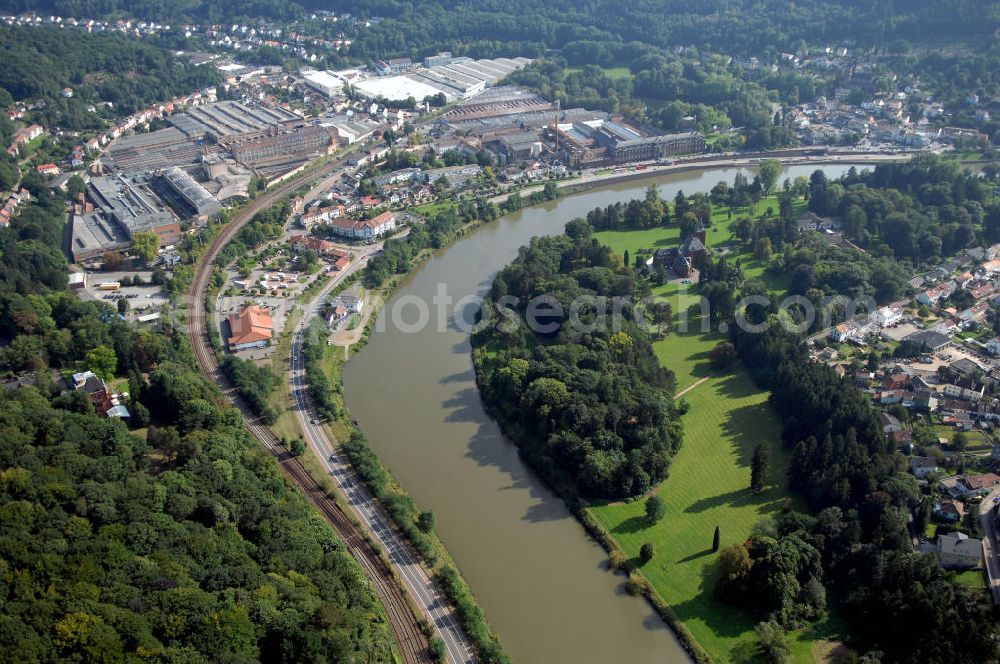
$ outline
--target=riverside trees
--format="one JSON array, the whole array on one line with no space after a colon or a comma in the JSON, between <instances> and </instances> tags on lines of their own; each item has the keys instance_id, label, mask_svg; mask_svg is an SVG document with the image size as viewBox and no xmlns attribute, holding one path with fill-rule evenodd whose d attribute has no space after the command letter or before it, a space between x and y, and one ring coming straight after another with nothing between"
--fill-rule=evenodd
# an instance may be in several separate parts
<instances>
[{"instance_id":1,"label":"riverside trees","mask_svg":"<svg viewBox=\"0 0 1000 664\"><path fill-rule=\"evenodd\" d=\"M593 241L591 228L583 219L568 223L566 236L535 238L495 280L489 300L496 302L502 295L520 300L513 308L486 314L522 321L511 328L506 323L485 325L474 337L484 398L491 412L517 443L529 461L566 494L620 498L641 495L666 476L672 456L680 444L680 427L671 397L674 376L660 366L645 332L635 323L631 306L626 307L622 329L615 331L599 323L586 333L576 331L567 318L556 315L533 320L554 326L543 333L529 330L525 319L529 300L543 288L567 312L577 298L631 297L638 289L630 271L614 260L609 249ZM579 313L584 324L596 322L596 308L586 307Z\"/></svg>"}]
</instances>

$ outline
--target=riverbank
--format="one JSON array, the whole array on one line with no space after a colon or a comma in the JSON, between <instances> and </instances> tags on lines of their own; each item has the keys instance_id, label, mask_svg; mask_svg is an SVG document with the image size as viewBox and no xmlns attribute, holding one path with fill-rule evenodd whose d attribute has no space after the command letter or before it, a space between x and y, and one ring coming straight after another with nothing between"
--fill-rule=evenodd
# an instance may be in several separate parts
<instances>
[{"instance_id":1,"label":"riverbank","mask_svg":"<svg viewBox=\"0 0 1000 664\"><path fill-rule=\"evenodd\" d=\"M469 586L443 544L433 532L433 527L421 527L424 514L368 446L367 442L352 418L344 402L340 370L346 360L338 345L325 345L319 349L322 354L321 369L331 384L338 387L333 392L333 410L337 415L323 424L330 438L342 448L356 471L418 554L430 574L438 583L456 610L463 627L475 645L481 660L487 664L509 664L510 659L490 625ZM358 351L365 347L378 315L380 305L391 295L404 275L397 275L377 289L377 296L368 296L366 322L356 330L351 345ZM449 243L481 224L483 220L474 220L458 228ZM423 250L413 260L410 267L416 267L432 254L432 250ZM353 276L333 289L338 293L357 279Z\"/></svg>"},{"instance_id":2,"label":"riverbank","mask_svg":"<svg viewBox=\"0 0 1000 664\"><path fill-rule=\"evenodd\" d=\"M387 512L418 553L432 576L440 583L448 598L456 608L466 632L474 642L483 661L489 664L503 664L511 662L497 636L489 624L473 593L443 544L431 529L420 528L422 511L370 448L360 430L353 421L342 397L343 391L340 370L344 362L344 356L339 346L327 346L324 350L322 370L332 384L341 387L333 393L338 417L324 424L333 440L338 441L366 485L385 507ZM352 345L358 350L363 349L367 342L377 314L377 309L372 314L359 337ZM377 306L378 298L372 298L372 307Z\"/></svg>"},{"instance_id":3,"label":"riverbank","mask_svg":"<svg viewBox=\"0 0 1000 664\"><path fill-rule=\"evenodd\" d=\"M363 426L372 449L417 500L434 508L440 535L503 634L511 653L520 662L543 662L569 658L579 662L621 661L642 662L682 661L687 658L661 618L649 610L649 604L628 599L620 576L593 573L609 558L593 539L583 537L579 522L521 461L515 449L501 438L494 422L484 414L475 385L467 334L450 325L447 329L405 334L391 327L374 335L366 352L356 354L343 372L347 402ZM569 219L585 215L592 207L642 196L642 188L617 185L509 214L502 224L477 224L478 231L448 250L435 252L407 277L398 276L398 299L418 298L429 303L441 285L456 299L484 293L494 275L531 236L558 233ZM700 164L698 169L709 173L660 178L665 199L681 187L687 192L708 191L718 179L732 180L734 169L716 177L714 165ZM809 175L811 167L797 167L790 176Z\"/></svg>"},{"instance_id":4,"label":"riverbank","mask_svg":"<svg viewBox=\"0 0 1000 664\"><path fill-rule=\"evenodd\" d=\"M651 526L644 517L644 501L597 503L586 507L569 498L567 502L588 533L608 551L609 566L629 575L629 591L645 597L696 662L741 661L756 649L755 620L746 610L715 601L713 591L717 555L712 549L713 531L720 528L722 545L745 541L756 524L795 503L784 482L790 457L780 442L781 423L767 402L768 394L756 387L745 370L738 365L725 372L714 372L708 362L709 351L726 337L714 331L700 332L700 320L689 321L692 332L674 333L653 343L660 362L673 372L689 411L684 417L684 442L673 460L670 477L653 490L667 505L666 517ZM678 241L676 227L659 227L647 230L596 233L595 237L621 255ZM817 643L838 635L839 623L835 620L792 633L793 661L804 664L817 661ZM749 493L750 459L758 443L766 445L771 459L769 480L763 493ZM654 294L670 299L675 315L685 311L696 297L675 282L655 289ZM731 220L721 208L714 211L712 228L705 242L710 246L729 241ZM478 384L482 385L490 370L490 352L474 345L472 355ZM657 554L649 563L640 563L639 549L646 543L653 544ZM768 287L778 293L788 285L768 274ZM777 200L764 199L749 213L777 206ZM744 257L750 270L764 272L749 255ZM569 497L557 486L550 487L565 498Z\"/></svg>"},{"instance_id":5,"label":"riverbank","mask_svg":"<svg viewBox=\"0 0 1000 664\"><path fill-rule=\"evenodd\" d=\"M717 555L711 549L714 528L719 527L722 547L747 540L756 524L799 502L785 485L790 453L781 443L781 421L768 403L768 393L759 389L740 365L715 373L709 362L709 352L727 337L715 330L702 331L700 317L688 321L688 331L675 330L652 345L662 365L675 373L679 397L685 401L689 410L683 418L684 442L674 459L669 478L654 490L666 503L666 516L653 526L644 520L643 502L595 503L587 511L626 559L636 561L642 544L653 543L658 556L636 569L715 662L741 662L756 649L755 619L746 611L718 601L713 596ZM802 664L820 661L822 648L841 637L841 624L835 617L790 634L793 663ZM604 231L595 236L619 255L678 241L673 228L661 228L644 231ZM749 493L751 456L758 443L769 449L770 467L765 490L758 495ZM686 311L697 297L675 281L654 289L653 294L668 299L675 314ZM738 253L736 258L775 295L786 292L787 280L765 272L751 254ZM705 241L709 247L727 244L731 235L728 216L721 208L713 210L713 223ZM777 208L777 201L763 200L756 209Z\"/></svg>"}]
</instances>

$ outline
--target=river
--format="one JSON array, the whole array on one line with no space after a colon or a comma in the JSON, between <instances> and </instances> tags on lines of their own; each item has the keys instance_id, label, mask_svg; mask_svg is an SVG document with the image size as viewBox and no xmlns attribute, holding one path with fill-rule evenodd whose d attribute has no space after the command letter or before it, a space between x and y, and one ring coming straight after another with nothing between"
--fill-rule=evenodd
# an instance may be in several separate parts
<instances>
[{"instance_id":1,"label":"river","mask_svg":"<svg viewBox=\"0 0 1000 664\"><path fill-rule=\"evenodd\" d=\"M395 306L416 299L429 303L442 286L454 300L487 292L493 277L534 236L560 233L566 222L596 207L640 197L651 183L658 183L662 198L672 199L679 188L686 193L706 192L721 179L731 184L738 169L716 169L711 171L682 173L606 186L522 210L481 227L429 259L404 282L378 318L386 329L374 331L367 346L345 365L343 375L347 404L377 454L420 507L435 512L437 532L464 575L507 651L517 664L590 663L626 662L630 664L686 662L690 660L671 632L644 600L626 595L623 577L604 571L605 551L590 539L564 505L522 460L481 406L474 375L468 334L452 322L440 330L431 307L431 323L416 332L417 306ZM784 168L780 179L810 174L818 167L809 165ZM848 164L822 167L831 179L847 171ZM399 311L403 325L392 325L392 310Z\"/></svg>"}]
</instances>

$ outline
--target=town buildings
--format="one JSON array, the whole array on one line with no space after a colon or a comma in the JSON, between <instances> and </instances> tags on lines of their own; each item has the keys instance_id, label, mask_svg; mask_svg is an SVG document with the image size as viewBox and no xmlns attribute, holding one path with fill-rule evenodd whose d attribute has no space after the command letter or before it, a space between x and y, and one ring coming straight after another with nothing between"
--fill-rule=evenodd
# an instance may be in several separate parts
<instances>
[{"instance_id":1,"label":"town buildings","mask_svg":"<svg viewBox=\"0 0 1000 664\"><path fill-rule=\"evenodd\" d=\"M235 351L253 348L263 348L269 344L274 332L274 327L269 311L261 306L252 305L244 307L236 314L231 314L228 318L230 333L228 340L230 350Z\"/></svg>"},{"instance_id":2,"label":"town buildings","mask_svg":"<svg viewBox=\"0 0 1000 664\"><path fill-rule=\"evenodd\" d=\"M371 219L365 220L359 220L348 218L342 218L334 219L330 225L331 232L339 236L353 240L368 240L384 236L396 227L396 215L392 212L384 212Z\"/></svg>"}]
</instances>

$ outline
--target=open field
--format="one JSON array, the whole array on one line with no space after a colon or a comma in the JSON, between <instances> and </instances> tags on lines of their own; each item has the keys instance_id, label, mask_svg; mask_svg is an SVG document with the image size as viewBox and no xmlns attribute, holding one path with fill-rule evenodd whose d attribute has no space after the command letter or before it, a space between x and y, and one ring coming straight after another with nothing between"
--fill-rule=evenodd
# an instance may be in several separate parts
<instances>
[{"instance_id":1,"label":"open field","mask_svg":"<svg viewBox=\"0 0 1000 664\"><path fill-rule=\"evenodd\" d=\"M713 376L707 353L725 337L717 331L701 332L700 315L690 315L686 332L677 331L678 314L700 301L692 287L674 282L655 288L653 294L667 298L674 310L675 326L668 336L652 344L661 364L675 373L678 391L691 388L683 397L691 407L683 419L684 442L673 463L668 479L654 490L667 502L666 516L652 527L644 518L644 501L595 505L591 510L637 566L639 549L647 541L657 549L653 560L639 568L713 659L721 663L750 661L758 654L754 627L758 619L747 611L715 601L712 594L717 556L711 550L714 528L720 526L722 546L746 540L756 522L780 511L789 495L786 478L789 453L780 444L781 423L767 402L768 393L759 390L742 367ZM803 664L822 661L842 648L837 639L843 627L835 615L790 635L793 661ZM606 231L595 234L618 253L675 246L680 237L676 224L638 231ZM770 453L767 488L760 496L749 493L751 455L758 442L766 445ZM761 278L771 291L786 292L788 280L764 272L765 264L746 252L738 253L747 278ZM707 244L715 247L731 242L727 209L715 209ZM758 205L759 211L778 204L767 198ZM742 215L734 211L733 220Z\"/></svg>"},{"instance_id":2,"label":"open field","mask_svg":"<svg viewBox=\"0 0 1000 664\"><path fill-rule=\"evenodd\" d=\"M630 71L627 67L621 66L619 67L597 67L607 76L612 79L618 79L630 77ZM583 67L567 67L565 70L567 74L582 71Z\"/></svg>"},{"instance_id":3,"label":"open field","mask_svg":"<svg viewBox=\"0 0 1000 664\"><path fill-rule=\"evenodd\" d=\"M780 423L766 401L767 394L758 390L744 370L710 378L686 395L691 411L684 417L685 441L671 468L670 477L655 490L667 502L666 516L651 528L645 519L643 501L595 506L593 512L630 556L637 556L643 542L653 542L657 557L640 569L690 629L699 643L718 661L739 661L735 652L755 642L753 617L741 610L716 602L712 596L716 555L710 550L715 526L720 526L722 545L745 541L757 521L780 510L787 495L784 480L788 459L780 444ZM749 492L750 458L758 442L769 446L771 460L766 491L757 497Z\"/></svg>"}]
</instances>

